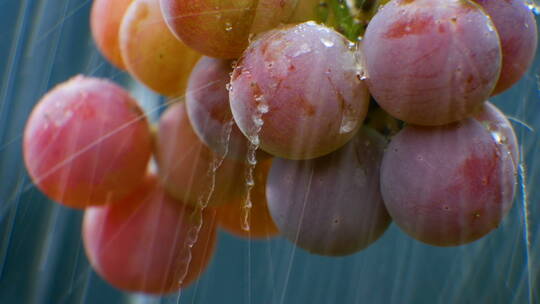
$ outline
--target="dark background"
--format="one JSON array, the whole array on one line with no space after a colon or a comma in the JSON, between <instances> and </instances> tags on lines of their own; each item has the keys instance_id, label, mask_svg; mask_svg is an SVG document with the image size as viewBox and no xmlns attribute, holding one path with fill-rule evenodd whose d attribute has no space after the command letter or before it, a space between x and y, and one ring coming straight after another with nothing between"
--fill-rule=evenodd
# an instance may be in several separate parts
<instances>
[{"instance_id":1,"label":"dark background","mask_svg":"<svg viewBox=\"0 0 540 304\"><path fill-rule=\"evenodd\" d=\"M221 233L217 252L209 269L199 281L180 295L180 303L343 303L540 303L540 197L539 162L540 92L538 87L540 71L540 56L536 57L535 65L519 84L509 91L492 100L512 118L522 148L527 176L517 194L513 209L500 228L481 240L468 245L452 248L439 248L422 244L406 236L393 225L380 240L366 250L346 258L326 258L308 254L282 239L249 242ZM75 0L0 0L0 303L177 303L178 294L162 299L119 292L101 280L90 268L84 254L80 236L81 211L73 210L51 202L32 186L21 159L21 138L25 122L34 104L53 86L79 73L110 78L128 88L150 109L164 101L106 63L97 51L89 33L88 17L91 1ZM531 246L527 247L523 189L526 189L529 203L528 228ZM516 121L526 122L529 128Z\"/></svg>"}]
</instances>

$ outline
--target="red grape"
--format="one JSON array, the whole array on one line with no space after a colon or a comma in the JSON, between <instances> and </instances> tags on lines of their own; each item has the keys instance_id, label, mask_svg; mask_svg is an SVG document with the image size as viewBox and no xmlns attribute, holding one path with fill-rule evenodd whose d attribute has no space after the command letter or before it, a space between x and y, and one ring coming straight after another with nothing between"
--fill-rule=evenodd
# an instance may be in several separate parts
<instances>
[{"instance_id":1,"label":"red grape","mask_svg":"<svg viewBox=\"0 0 540 304\"><path fill-rule=\"evenodd\" d=\"M338 256L351 254L367 247L378 239L388 227L391 221L381 198L379 187L379 176L381 159L386 142L382 136L368 128L361 128L355 137L348 143L338 150L322 157L308 160L291 160L275 158L268 179L267 188L268 207L275 222L282 234L298 246L316 254Z\"/></svg>"},{"instance_id":2,"label":"red grape","mask_svg":"<svg viewBox=\"0 0 540 304\"><path fill-rule=\"evenodd\" d=\"M204 211L203 223L194 246L190 247L190 234L198 223L191 217L194 210L169 196L159 184L154 176L149 176L136 190L121 200L109 205L88 208L85 213L83 223L83 239L87 255L93 268L110 284L123 290L156 294L170 293L188 285L199 277L208 265L215 249L216 237L216 227L214 222L215 212L209 209Z\"/></svg>"},{"instance_id":3,"label":"red grape","mask_svg":"<svg viewBox=\"0 0 540 304\"><path fill-rule=\"evenodd\" d=\"M358 77L359 71L354 53L348 40L338 33L324 26L311 22L307 22L298 25L279 28L265 33L253 42L242 56L234 70L231 80L230 100L233 116L241 131L256 144L260 140L261 149L271 154L289 159L307 159L327 154L339 148L352 138L362 123L366 115L369 101L369 96L366 86Z\"/></svg>"},{"instance_id":4,"label":"red grape","mask_svg":"<svg viewBox=\"0 0 540 304\"><path fill-rule=\"evenodd\" d=\"M480 122L490 133L497 143L501 145L510 153L513 160L515 168L517 168L520 160L518 142L512 125L506 117L496 106L489 102L485 102L481 110L474 115L474 118Z\"/></svg>"},{"instance_id":5,"label":"red grape","mask_svg":"<svg viewBox=\"0 0 540 304\"><path fill-rule=\"evenodd\" d=\"M501 74L492 95L497 94L509 88L520 79L531 65L536 53L537 45L537 28L534 15L523 0L474 0L479 4L492 19L501 40L502 52L502 65Z\"/></svg>"},{"instance_id":6,"label":"red grape","mask_svg":"<svg viewBox=\"0 0 540 304\"><path fill-rule=\"evenodd\" d=\"M226 87L230 79L230 74L232 70L231 62L226 60L222 60L209 57L203 57L199 61L191 73L188 84L188 89L186 95L186 106L189 118L192 124L194 130L202 141L216 153L221 156L225 156L232 159L240 161L247 161L249 141L242 133L234 122L230 107L228 91ZM260 150L256 152L259 159L266 158L270 156Z\"/></svg>"},{"instance_id":7,"label":"red grape","mask_svg":"<svg viewBox=\"0 0 540 304\"><path fill-rule=\"evenodd\" d=\"M516 180L516 169L512 158L505 145L500 145L484 127L474 119L470 118L452 124L435 127L407 126L394 136L384 155L381 170L381 192L387 208L395 223L411 236L425 243L440 246L451 246L463 244L476 240L498 227L512 205Z\"/></svg>"},{"instance_id":8,"label":"red grape","mask_svg":"<svg viewBox=\"0 0 540 304\"><path fill-rule=\"evenodd\" d=\"M381 8L368 25L362 45L364 51L369 90L381 107L391 115L408 123L422 125L443 125L472 115L490 95L499 77L502 56L500 41L492 21L479 6L470 1L426 0L393 0Z\"/></svg>"},{"instance_id":9,"label":"red grape","mask_svg":"<svg viewBox=\"0 0 540 304\"><path fill-rule=\"evenodd\" d=\"M110 200L114 200L128 193L143 179L152 150L152 138L148 123L142 110L123 88L106 80L77 76L56 87L43 97L34 109L27 123L24 135L24 156L27 169L35 184L50 198L68 206L82 208L86 206L103 204Z\"/></svg>"},{"instance_id":10,"label":"red grape","mask_svg":"<svg viewBox=\"0 0 540 304\"><path fill-rule=\"evenodd\" d=\"M245 187L242 175L245 169L245 162L238 162L228 159L224 159L220 166L213 172L215 163L221 158L205 146L192 129L184 103L177 103L170 106L160 119L156 142L156 159L158 164L160 178L171 195L187 203L198 204L200 199L206 200L207 196L211 191L212 196L207 204L214 205L230 202L241 196Z\"/></svg>"}]
</instances>

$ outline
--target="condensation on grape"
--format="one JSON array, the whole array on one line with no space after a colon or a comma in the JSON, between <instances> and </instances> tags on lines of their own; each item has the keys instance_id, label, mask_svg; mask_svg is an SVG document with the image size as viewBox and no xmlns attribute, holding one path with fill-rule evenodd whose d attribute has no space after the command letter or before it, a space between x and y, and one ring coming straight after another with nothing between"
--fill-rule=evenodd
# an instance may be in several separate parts
<instances>
[{"instance_id":1,"label":"condensation on grape","mask_svg":"<svg viewBox=\"0 0 540 304\"><path fill-rule=\"evenodd\" d=\"M359 121L359 119L357 113L348 107L346 107L343 112L340 127L339 133L344 134L349 133L353 131L357 128Z\"/></svg>"},{"instance_id":2,"label":"condensation on grape","mask_svg":"<svg viewBox=\"0 0 540 304\"><path fill-rule=\"evenodd\" d=\"M334 42L326 39L324 38L320 38L320 42L325 46L328 47L330 47L334 46Z\"/></svg>"},{"instance_id":3,"label":"condensation on grape","mask_svg":"<svg viewBox=\"0 0 540 304\"><path fill-rule=\"evenodd\" d=\"M310 47L307 43L303 43L298 49L292 56L295 57L305 54L306 54L312 51Z\"/></svg>"}]
</instances>

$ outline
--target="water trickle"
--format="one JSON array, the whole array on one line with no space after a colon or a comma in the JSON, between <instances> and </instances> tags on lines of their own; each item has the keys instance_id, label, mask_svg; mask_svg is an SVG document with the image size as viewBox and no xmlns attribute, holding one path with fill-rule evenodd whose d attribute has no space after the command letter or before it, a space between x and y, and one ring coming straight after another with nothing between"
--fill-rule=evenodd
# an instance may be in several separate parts
<instances>
[{"instance_id":1,"label":"water trickle","mask_svg":"<svg viewBox=\"0 0 540 304\"><path fill-rule=\"evenodd\" d=\"M256 88L254 95L254 100L256 104L256 109L255 113L252 117L253 126L248 134L249 143L247 155L247 165L245 176L246 198L242 207L242 219L241 226L243 230L248 231L250 230L250 213L252 206L251 195L251 191L255 185L254 174L254 170L257 164L256 153L260 144L259 132L260 133L264 124L263 115L269 112L269 106L257 85L253 83L253 87Z\"/></svg>"},{"instance_id":2,"label":"water trickle","mask_svg":"<svg viewBox=\"0 0 540 304\"><path fill-rule=\"evenodd\" d=\"M506 144L507 142L507 138L501 132L495 131L491 131L490 133L492 137L498 145L499 144Z\"/></svg>"},{"instance_id":3,"label":"water trickle","mask_svg":"<svg viewBox=\"0 0 540 304\"><path fill-rule=\"evenodd\" d=\"M212 162L207 172L210 182L206 192L199 195L195 209L190 216L190 219L194 224L189 230L187 234L186 245L187 247L182 258L182 262L184 266L182 269L183 272L178 283L180 286L187 275L192 258L192 249L198 240L198 237L203 224L203 210L207 207L214 192L216 183L216 173L223 163L227 154L228 154L230 139L234 122L232 119L224 125L220 142L224 148L222 155L215 153L213 156Z\"/></svg>"},{"instance_id":4,"label":"water trickle","mask_svg":"<svg viewBox=\"0 0 540 304\"><path fill-rule=\"evenodd\" d=\"M349 113L346 110L343 114L340 126L339 134L344 134L349 133L356 129L356 128L358 124L358 119L355 115L351 115L355 113Z\"/></svg>"},{"instance_id":5,"label":"water trickle","mask_svg":"<svg viewBox=\"0 0 540 304\"><path fill-rule=\"evenodd\" d=\"M488 22L487 24L489 32L494 32L496 31L492 22Z\"/></svg>"}]
</instances>

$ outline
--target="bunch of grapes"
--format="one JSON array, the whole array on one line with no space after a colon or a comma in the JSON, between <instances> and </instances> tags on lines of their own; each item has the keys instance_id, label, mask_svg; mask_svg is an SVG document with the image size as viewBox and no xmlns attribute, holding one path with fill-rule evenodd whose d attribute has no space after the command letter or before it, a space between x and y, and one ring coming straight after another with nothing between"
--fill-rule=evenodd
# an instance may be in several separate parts
<instances>
[{"instance_id":1,"label":"bunch of grapes","mask_svg":"<svg viewBox=\"0 0 540 304\"><path fill-rule=\"evenodd\" d=\"M366 248L381 237L393 220L411 238L436 246L455 246L478 240L500 225L513 203L519 157L517 140L509 120L487 99L508 89L524 75L536 53L537 37L535 18L522 0L427 0L357 1L351 6L340 0L195 0L94 0L90 24L97 46L110 62L159 94L172 98L154 129L141 108L126 90L107 80L77 76L54 88L37 104L28 121L24 136L24 155L27 169L35 184L51 199L70 207L85 209L83 236L86 252L94 269L113 286L129 291L162 294L176 291L196 280L207 266L215 249L217 226L240 237L263 238L282 235L301 248L319 255L344 256Z\"/></svg>"}]
</instances>

